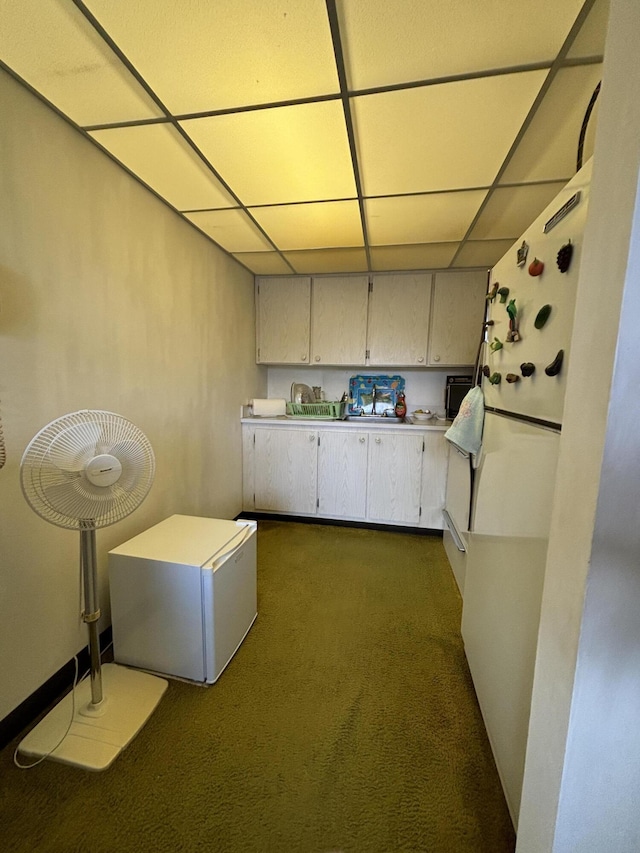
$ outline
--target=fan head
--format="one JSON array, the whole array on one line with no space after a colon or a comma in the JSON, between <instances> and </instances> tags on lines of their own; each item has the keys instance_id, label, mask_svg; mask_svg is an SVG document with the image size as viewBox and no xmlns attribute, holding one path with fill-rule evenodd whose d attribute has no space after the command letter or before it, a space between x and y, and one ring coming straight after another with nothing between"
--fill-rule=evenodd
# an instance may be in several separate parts
<instances>
[{"instance_id":1,"label":"fan head","mask_svg":"<svg viewBox=\"0 0 640 853\"><path fill-rule=\"evenodd\" d=\"M42 429L30 442L23 454L20 471L21 487L27 502L38 515L53 524L68 529L101 528L117 522L133 512L145 498L152 484L155 471L155 460L152 448L146 436L130 421L115 413L97 410L82 410L59 417Z\"/></svg>"}]
</instances>

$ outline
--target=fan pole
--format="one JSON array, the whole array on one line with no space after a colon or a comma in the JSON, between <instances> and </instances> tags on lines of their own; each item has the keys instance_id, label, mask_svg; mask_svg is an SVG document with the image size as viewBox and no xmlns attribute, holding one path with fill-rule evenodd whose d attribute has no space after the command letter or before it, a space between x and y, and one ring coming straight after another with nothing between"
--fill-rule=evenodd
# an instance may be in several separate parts
<instances>
[{"instance_id":1,"label":"fan pole","mask_svg":"<svg viewBox=\"0 0 640 853\"><path fill-rule=\"evenodd\" d=\"M89 635L91 703L94 707L99 705L103 699L98 624L100 613L98 602L96 555L96 541L95 528L90 521L80 528L81 544L81 561L83 574L84 596L84 604L83 621L88 625Z\"/></svg>"}]
</instances>

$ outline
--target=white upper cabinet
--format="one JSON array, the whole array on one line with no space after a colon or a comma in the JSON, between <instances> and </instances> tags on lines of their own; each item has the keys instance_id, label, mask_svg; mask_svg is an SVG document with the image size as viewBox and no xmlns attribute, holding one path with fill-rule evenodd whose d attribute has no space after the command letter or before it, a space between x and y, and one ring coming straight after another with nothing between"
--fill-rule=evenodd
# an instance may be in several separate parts
<instances>
[{"instance_id":1,"label":"white upper cabinet","mask_svg":"<svg viewBox=\"0 0 640 853\"><path fill-rule=\"evenodd\" d=\"M483 270L476 272L444 272L435 274L429 341L429 354L428 363L432 366L447 366L470 365L475 363L483 329L482 325L485 314L488 276Z\"/></svg>"},{"instance_id":2,"label":"white upper cabinet","mask_svg":"<svg viewBox=\"0 0 640 853\"><path fill-rule=\"evenodd\" d=\"M352 275L348 276L313 277L311 316L311 364L316 366L329 365L361 365L365 363L367 327L368 275Z\"/></svg>"},{"instance_id":3,"label":"white upper cabinet","mask_svg":"<svg viewBox=\"0 0 640 853\"><path fill-rule=\"evenodd\" d=\"M260 363L309 364L310 334L311 277L289 277L268 277L256 279L256 361Z\"/></svg>"},{"instance_id":4,"label":"white upper cabinet","mask_svg":"<svg viewBox=\"0 0 640 853\"><path fill-rule=\"evenodd\" d=\"M365 275L256 277L256 359L258 363L325 366L400 367L429 367L470 366L474 364L481 336L486 304L487 275L486 271L435 272L422 271Z\"/></svg>"},{"instance_id":5,"label":"white upper cabinet","mask_svg":"<svg viewBox=\"0 0 640 853\"><path fill-rule=\"evenodd\" d=\"M426 366L431 296L432 273L418 273L374 274L369 303L368 343L369 361L370 366Z\"/></svg>"}]
</instances>

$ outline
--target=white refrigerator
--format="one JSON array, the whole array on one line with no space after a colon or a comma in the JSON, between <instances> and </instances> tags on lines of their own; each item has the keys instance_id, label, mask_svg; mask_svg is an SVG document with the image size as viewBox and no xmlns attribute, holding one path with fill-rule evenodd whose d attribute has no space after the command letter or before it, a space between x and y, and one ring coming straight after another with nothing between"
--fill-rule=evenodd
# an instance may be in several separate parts
<instances>
[{"instance_id":1,"label":"white refrigerator","mask_svg":"<svg viewBox=\"0 0 640 853\"><path fill-rule=\"evenodd\" d=\"M114 653L115 662L195 682L211 684L217 680L241 644L257 616L256 536L258 523L248 520L235 521L179 515L173 515L109 552L109 577Z\"/></svg>"},{"instance_id":2,"label":"white refrigerator","mask_svg":"<svg viewBox=\"0 0 640 853\"><path fill-rule=\"evenodd\" d=\"M498 294L489 302L487 338L482 359L486 370L481 382L486 402L482 449L473 479L471 522L465 538L466 547L462 631L468 662L512 818L517 828L523 777L540 611L559 447L581 251L588 202L591 162L583 167L492 270L488 290L508 288L508 295ZM573 249L569 268L562 273L557 264L558 252L569 243ZM535 259L545 264L540 276L529 273ZM560 350L564 355L560 369L556 370Z\"/></svg>"}]
</instances>

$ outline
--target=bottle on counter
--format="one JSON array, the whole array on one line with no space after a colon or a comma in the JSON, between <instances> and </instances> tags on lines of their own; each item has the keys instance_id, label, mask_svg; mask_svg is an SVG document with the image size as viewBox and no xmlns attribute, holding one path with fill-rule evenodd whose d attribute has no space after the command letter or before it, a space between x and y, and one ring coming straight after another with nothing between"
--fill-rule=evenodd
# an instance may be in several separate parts
<instances>
[{"instance_id":1,"label":"bottle on counter","mask_svg":"<svg viewBox=\"0 0 640 853\"><path fill-rule=\"evenodd\" d=\"M395 413L396 417L404 418L406 416L407 410L404 392L399 392L397 396L395 407Z\"/></svg>"}]
</instances>

